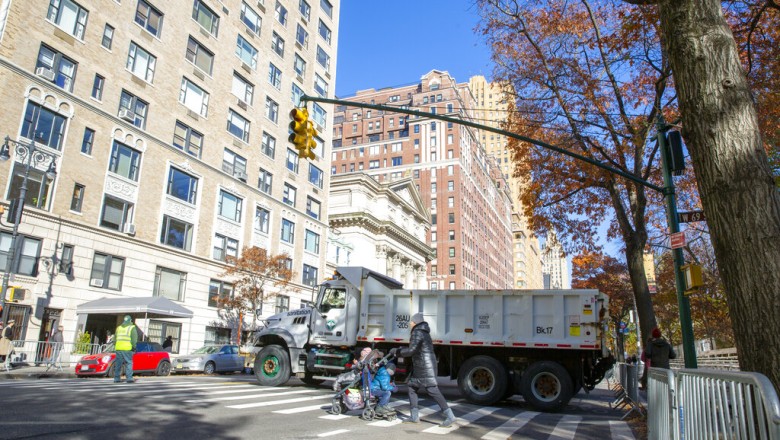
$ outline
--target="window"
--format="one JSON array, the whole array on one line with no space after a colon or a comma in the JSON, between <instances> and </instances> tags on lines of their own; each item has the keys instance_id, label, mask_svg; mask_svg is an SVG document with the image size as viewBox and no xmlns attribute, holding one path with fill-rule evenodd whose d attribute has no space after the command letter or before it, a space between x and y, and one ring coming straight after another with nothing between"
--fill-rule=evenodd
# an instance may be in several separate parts
<instances>
[{"instance_id":1,"label":"window","mask_svg":"<svg viewBox=\"0 0 780 440\"><path fill-rule=\"evenodd\" d=\"M454 191L454 181L448 181L448 191Z\"/></svg>"},{"instance_id":2,"label":"window","mask_svg":"<svg viewBox=\"0 0 780 440\"><path fill-rule=\"evenodd\" d=\"M315 74L314 90L321 96L323 97L327 97L328 91L328 85L326 81L319 76L320 75Z\"/></svg>"},{"instance_id":3,"label":"window","mask_svg":"<svg viewBox=\"0 0 780 440\"><path fill-rule=\"evenodd\" d=\"M201 0L195 0L192 17L209 33L216 37L218 33L219 17L211 9L204 5Z\"/></svg>"},{"instance_id":4,"label":"window","mask_svg":"<svg viewBox=\"0 0 780 440\"><path fill-rule=\"evenodd\" d=\"M166 192L167 194L185 202L192 204L196 204L197 196L198 178L191 175L174 167L170 167Z\"/></svg>"},{"instance_id":5,"label":"window","mask_svg":"<svg viewBox=\"0 0 780 440\"><path fill-rule=\"evenodd\" d=\"M88 155L91 155L94 142L95 131L89 128L85 128L85 129L82 141L81 152Z\"/></svg>"},{"instance_id":6,"label":"window","mask_svg":"<svg viewBox=\"0 0 780 440\"><path fill-rule=\"evenodd\" d=\"M299 0L299 10L302 16L306 21L310 20L310 15L311 9L309 4L304 0Z\"/></svg>"},{"instance_id":7,"label":"window","mask_svg":"<svg viewBox=\"0 0 780 440\"><path fill-rule=\"evenodd\" d=\"M317 284L318 274L318 268L304 264L302 274L302 284L310 286L314 286Z\"/></svg>"},{"instance_id":8,"label":"window","mask_svg":"<svg viewBox=\"0 0 780 440\"><path fill-rule=\"evenodd\" d=\"M448 208L454 208L454 197L448 197Z\"/></svg>"},{"instance_id":9,"label":"window","mask_svg":"<svg viewBox=\"0 0 780 440\"><path fill-rule=\"evenodd\" d=\"M50 0L47 17L53 23L78 39L83 39L88 17L88 12L77 3L71 0Z\"/></svg>"},{"instance_id":10,"label":"window","mask_svg":"<svg viewBox=\"0 0 780 440\"><path fill-rule=\"evenodd\" d=\"M159 38L163 22L163 14L144 0L139 0L138 3L135 16L135 22L145 29L153 35Z\"/></svg>"},{"instance_id":11,"label":"window","mask_svg":"<svg viewBox=\"0 0 780 440\"><path fill-rule=\"evenodd\" d=\"M99 253L95 253L91 270L90 280L90 285L107 289L116 290L120 290L122 281L125 259L120 257Z\"/></svg>"},{"instance_id":12,"label":"window","mask_svg":"<svg viewBox=\"0 0 780 440\"><path fill-rule=\"evenodd\" d=\"M253 69L256 69L257 65L257 57L258 53L257 49L253 46L245 39L240 35L238 35L237 40L237 45L235 54L242 60L242 62L249 66Z\"/></svg>"},{"instance_id":13,"label":"window","mask_svg":"<svg viewBox=\"0 0 780 440\"><path fill-rule=\"evenodd\" d=\"M249 142L250 122L246 119L232 110L229 110L229 114L227 122L227 130L232 134L245 142Z\"/></svg>"},{"instance_id":14,"label":"window","mask_svg":"<svg viewBox=\"0 0 780 440\"><path fill-rule=\"evenodd\" d=\"M455 265L454 264L450 264L449 267L449 274L451 275L455 275L456 273Z\"/></svg>"},{"instance_id":15,"label":"window","mask_svg":"<svg viewBox=\"0 0 780 440\"><path fill-rule=\"evenodd\" d=\"M141 157L141 153L138 151L128 146L117 141L114 141L112 149L111 158L109 166L109 171L116 174L133 181L138 181L138 176Z\"/></svg>"},{"instance_id":16,"label":"window","mask_svg":"<svg viewBox=\"0 0 780 440\"><path fill-rule=\"evenodd\" d=\"M301 24L297 24L296 35L296 41L301 47L306 48L308 47L308 33L305 29Z\"/></svg>"},{"instance_id":17,"label":"window","mask_svg":"<svg viewBox=\"0 0 780 440\"><path fill-rule=\"evenodd\" d=\"M394 157L390 160L392 160L392 166L398 166L402 165L402 157L398 156L400 157Z\"/></svg>"},{"instance_id":18,"label":"window","mask_svg":"<svg viewBox=\"0 0 780 440\"><path fill-rule=\"evenodd\" d=\"M220 302L232 298L234 288L232 284L212 279L210 282L209 286L208 307L218 307Z\"/></svg>"},{"instance_id":19,"label":"window","mask_svg":"<svg viewBox=\"0 0 780 440\"><path fill-rule=\"evenodd\" d=\"M96 74L93 81L93 85L91 95L91 97L99 101L102 100L103 91L105 79L102 75Z\"/></svg>"},{"instance_id":20,"label":"window","mask_svg":"<svg viewBox=\"0 0 780 440\"><path fill-rule=\"evenodd\" d=\"M131 222L133 207L132 203L109 196L105 196L103 204L100 226L115 230L120 232L124 232L126 224Z\"/></svg>"},{"instance_id":21,"label":"window","mask_svg":"<svg viewBox=\"0 0 780 440\"><path fill-rule=\"evenodd\" d=\"M437 191L437 184L434 182L432 182L431 185L431 193L435 194Z\"/></svg>"},{"instance_id":22,"label":"window","mask_svg":"<svg viewBox=\"0 0 780 440\"><path fill-rule=\"evenodd\" d=\"M304 94L303 90L296 84L293 82L291 85L291 95L292 101L294 106L300 106L301 100Z\"/></svg>"},{"instance_id":23,"label":"window","mask_svg":"<svg viewBox=\"0 0 780 440\"><path fill-rule=\"evenodd\" d=\"M328 17L332 17L333 8L331 4L328 0L320 0L320 5L324 13L328 15Z\"/></svg>"},{"instance_id":24,"label":"window","mask_svg":"<svg viewBox=\"0 0 780 440\"><path fill-rule=\"evenodd\" d=\"M448 230L448 238L450 241L454 241L455 239L455 232L454 230L450 230L449 232ZM454 247L453 250L454 252Z\"/></svg>"},{"instance_id":25,"label":"window","mask_svg":"<svg viewBox=\"0 0 780 440\"><path fill-rule=\"evenodd\" d=\"M34 276L38 276L38 268L41 246L41 241L40 239L18 234L15 244L16 249L12 253L11 248L12 234L5 232L0 232L0 263L4 271L7 266L9 258L13 260L12 255L16 253L17 257L15 263L16 267L11 267L11 272L22 275Z\"/></svg>"},{"instance_id":26,"label":"window","mask_svg":"<svg viewBox=\"0 0 780 440\"><path fill-rule=\"evenodd\" d=\"M258 184L258 189L263 192L270 195L272 191L272 182L273 178L273 174L262 168L261 167L259 171Z\"/></svg>"},{"instance_id":27,"label":"window","mask_svg":"<svg viewBox=\"0 0 780 440\"><path fill-rule=\"evenodd\" d=\"M298 156L297 152L289 148L287 148L286 163L287 169L296 173L298 172Z\"/></svg>"},{"instance_id":28,"label":"window","mask_svg":"<svg viewBox=\"0 0 780 440\"><path fill-rule=\"evenodd\" d=\"M280 89L281 87L281 81L282 71L272 63L269 63L269 73L268 80L270 84L272 84L275 88Z\"/></svg>"},{"instance_id":29,"label":"window","mask_svg":"<svg viewBox=\"0 0 780 440\"><path fill-rule=\"evenodd\" d=\"M186 59L201 70L210 75L212 74L214 54L203 46L203 45L193 38L189 36L186 55Z\"/></svg>"},{"instance_id":30,"label":"window","mask_svg":"<svg viewBox=\"0 0 780 440\"><path fill-rule=\"evenodd\" d=\"M294 70L298 76L302 78L306 77L305 76L306 63L302 57L300 57L296 52L295 56L294 65Z\"/></svg>"},{"instance_id":31,"label":"window","mask_svg":"<svg viewBox=\"0 0 780 440\"><path fill-rule=\"evenodd\" d=\"M369 161L369 169L372 169L379 168L379 160L373 160Z\"/></svg>"},{"instance_id":32,"label":"window","mask_svg":"<svg viewBox=\"0 0 780 440\"><path fill-rule=\"evenodd\" d=\"M320 20L319 23L319 32L320 36L324 39L327 44L330 45L331 43L331 33L330 29L326 26L322 20Z\"/></svg>"},{"instance_id":33,"label":"window","mask_svg":"<svg viewBox=\"0 0 780 440\"><path fill-rule=\"evenodd\" d=\"M318 45L317 48L316 58L318 63L327 70L329 70L330 62L330 57L324 49Z\"/></svg>"},{"instance_id":34,"label":"window","mask_svg":"<svg viewBox=\"0 0 780 440\"><path fill-rule=\"evenodd\" d=\"M219 195L217 211L218 215L223 218L236 222L241 222L242 208L242 199L224 190L220 190Z\"/></svg>"},{"instance_id":35,"label":"window","mask_svg":"<svg viewBox=\"0 0 780 440\"><path fill-rule=\"evenodd\" d=\"M283 295L277 295L275 298L275 314L282 313L289 311L289 296Z\"/></svg>"},{"instance_id":36,"label":"window","mask_svg":"<svg viewBox=\"0 0 780 440\"><path fill-rule=\"evenodd\" d=\"M287 219L282 219L281 232L281 240L286 243L293 244L294 242L294 232L295 224Z\"/></svg>"},{"instance_id":37,"label":"window","mask_svg":"<svg viewBox=\"0 0 780 440\"><path fill-rule=\"evenodd\" d=\"M315 219L319 219L321 214L321 206L320 202L310 197L307 197L306 214L310 216Z\"/></svg>"},{"instance_id":38,"label":"window","mask_svg":"<svg viewBox=\"0 0 780 440\"><path fill-rule=\"evenodd\" d=\"M419 128L419 124L415 124L417 125L414 125L413 131L415 134L419 133L420 129Z\"/></svg>"},{"instance_id":39,"label":"window","mask_svg":"<svg viewBox=\"0 0 780 440\"><path fill-rule=\"evenodd\" d=\"M120 98L119 113L119 117L129 121L137 127L144 129L147 115L148 107L147 103L128 92L123 90Z\"/></svg>"},{"instance_id":40,"label":"window","mask_svg":"<svg viewBox=\"0 0 780 440\"><path fill-rule=\"evenodd\" d=\"M204 90L186 78L182 78L179 101L181 103L190 110L204 117L207 117L208 111L209 93Z\"/></svg>"},{"instance_id":41,"label":"window","mask_svg":"<svg viewBox=\"0 0 780 440\"><path fill-rule=\"evenodd\" d=\"M27 179L27 188L24 205L42 209L47 210L53 181L50 180L43 171L30 167ZM14 161L11 181L8 189L7 200L19 199L22 185L25 177L25 167L23 163Z\"/></svg>"},{"instance_id":42,"label":"window","mask_svg":"<svg viewBox=\"0 0 780 440\"><path fill-rule=\"evenodd\" d=\"M232 87L232 93L240 100L244 102L249 105L252 105L253 101L253 96L254 86L247 80L235 72L234 72L233 76Z\"/></svg>"},{"instance_id":43,"label":"window","mask_svg":"<svg viewBox=\"0 0 780 440\"><path fill-rule=\"evenodd\" d=\"M158 297L164 297L172 300L183 301L184 291L185 291L186 273L158 266L156 270L153 296Z\"/></svg>"},{"instance_id":44,"label":"window","mask_svg":"<svg viewBox=\"0 0 780 440\"><path fill-rule=\"evenodd\" d=\"M225 148L223 155L223 159L222 170L234 176L241 173L246 174L246 165L247 163L245 158Z\"/></svg>"},{"instance_id":45,"label":"window","mask_svg":"<svg viewBox=\"0 0 780 440\"><path fill-rule=\"evenodd\" d=\"M312 107L313 111L312 112L312 120L322 127L326 126L327 113L325 111L318 103L314 103Z\"/></svg>"},{"instance_id":46,"label":"window","mask_svg":"<svg viewBox=\"0 0 780 440\"><path fill-rule=\"evenodd\" d=\"M254 226L255 230L266 234L269 232L270 216L271 214L269 210L260 207L256 207Z\"/></svg>"},{"instance_id":47,"label":"window","mask_svg":"<svg viewBox=\"0 0 780 440\"><path fill-rule=\"evenodd\" d=\"M277 124L278 120L279 105L274 100L269 97L266 97L265 114L268 119Z\"/></svg>"},{"instance_id":48,"label":"window","mask_svg":"<svg viewBox=\"0 0 780 440\"><path fill-rule=\"evenodd\" d=\"M73 267L74 245L64 244L63 243L61 256L59 260L58 267L59 272L66 275L71 276L72 274Z\"/></svg>"},{"instance_id":49,"label":"window","mask_svg":"<svg viewBox=\"0 0 780 440\"><path fill-rule=\"evenodd\" d=\"M323 173L321 169L310 163L309 164L309 182L318 187L319 188L323 188Z\"/></svg>"},{"instance_id":50,"label":"window","mask_svg":"<svg viewBox=\"0 0 780 440\"><path fill-rule=\"evenodd\" d=\"M203 146L203 135L185 124L177 121L175 126L173 144L176 147L195 157L200 157Z\"/></svg>"},{"instance_id":51,"label":"window","mask_svg":"<svg viewBox=\"0 0 780 440\"><path fill-rule=\"evenodd\" d=\"M283 196L283 202L291 206L295 205L297 189L288 183L284 183Z\"/></svg>"},{"instance_id":52,"label":"window","mask_svg":"<svg viewBox=\"0 0 780 440\"><path fill-rule=\"evenodd\" d=\"M265 132L263 132L262 137L261 148L261 152L266 155L273 159L275 155L276 139L272 136Z\"/></svg>"},{"instance_id":53,"label":"window","mask_svg":"<svg viewBox=\"0 0 780 440\"><path fill-rule=\"evenodd\" d=\"M103 37L102 35L101 45L107 49L110 50L112 46L114 32L114 28L110 25L106 24L104 28Z\"/></svg>"},{"instance_id":54,"label":"window","mask_svg":"<svg viewBox=\"0 0 780 440\"><path fill-rule=\"evenodd\" d=\"M284 40L275 32L273 32L272 37L272 44L271 46L274 52L281 57L285 56L284 55Z\"/></svg>"},{"instance_id":55,"label":"window","mask_svg":"<svg viewBox=\"0 0 780 440\"><path fill-rule=\"evenodd\" d=\"M455 217L454 213L448 213L448 223L450 224L454 224L455 222Z\"/></svg>"},{"instance_id":56,"label":"window","mask_svg":"<svg viewBox=\"0 0 780 440\"><path fill-rule=\"evenodd\" d=\"M144 49L139 46L135 43L131 42L127 61L126 68L139 78L141 78L150 83L152 82L156 65L156 57L152 55Z\"/></svg>"},{"instance_id":57,"label":"window","mask_svg":"<svg viewBox=\"0 0 780 440\"><path fill-rule=\"evenodd\" d=\"M306 229L305 235L304 248L306 251L314 253L319 253L320 245L320 235L310 230Z\"/></svg>"},{"instance_id":58,"label":"window","mask_svg":"<svg viewBox=\"0 0 780 440\"><path fill-rule=\"evenodd\" d=\"M206 334L204 340L204 345L219 345L231 343L232 340L231 335L231 329L227 328L222 328L210 326L206 326Z\"/></svg>"},{"instance_id":59,"label":"window","mask_svg":"<svg viewBox=\"0 0 780 440\"><path fill-rule=\"evenodd\" d=\"M83 202L85 187L84 185L76 183L74 186L70 208L71 211L77 212L81 212Z\"/></svg>"},{"instance_id":60,"label":"window","mask_svg":"<svg viewBox=\"0 0 780 440\"><path fill-rule=\"evenodd\" d=\"M260 35L261 25L262 21L260 16L250 7L248 6L246 2L242 2L240 16L241 21L246 25L249 30L255 34Z\"/></svg>"},{"instance_id":61,"label":"window","mask_svg":"<svg viewBox=\"0 0 780 440\"><path fill-rule=\"evenodd\" d=\"M287 16L288 12L286 8L277 0L275 8L275 17L278 22L284 26L286 26L287 20Z\"/></svg>"},{"instance_id":62,"label":"window","mask_svg":"<svg viewBox=\"0 0 780 440\"><path fill-rule=\"evenodd\" d=\"M220 261L226 261L227 256L236 258L238 254L238 240L218 234L215 234L213 245L213 258Z\"/></svg>"},{"instance_id":63,"label":"window","mask_svg":"<svg viewBox=\"0 0 780 440\"><path fill-rule=\"evenodd\" d=\"M47 71L51 78L45 78L63 89L72 92L77 68L77 63L60 53L44 45L41 45L36 64L36 71L40 70Z\"/></svg>"},{"instance_id":64,"label":"window","mask_svg":"<svg viewBox=\"0 0 780 440\"><path fill-rule=\"evenodd\" d=\"M164 215L161 231L160 243L187 251L191 250L193 230L193 225L166 215Z\"/></svg>"}]
</instances>

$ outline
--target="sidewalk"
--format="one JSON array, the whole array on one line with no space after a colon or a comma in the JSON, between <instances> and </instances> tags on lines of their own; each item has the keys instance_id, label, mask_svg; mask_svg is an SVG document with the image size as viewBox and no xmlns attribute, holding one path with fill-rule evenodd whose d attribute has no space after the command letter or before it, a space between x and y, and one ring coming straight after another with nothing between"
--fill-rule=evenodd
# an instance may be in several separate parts
<instances>
[{"instance_id":1,"label":"sidewalk","mask_svg":"<svg viewBox=\"0 0 780 440\"><path fill-rule=\"evenodd\" d=\"M47 371L46 366L36 366L28 364L14 364L10 371L6 371L4 364L0 363L0 380L15 379L32 379L55 378L76 378L74 366L63 364L62 371L52 368Z\"/></svg>"}]
</instances>

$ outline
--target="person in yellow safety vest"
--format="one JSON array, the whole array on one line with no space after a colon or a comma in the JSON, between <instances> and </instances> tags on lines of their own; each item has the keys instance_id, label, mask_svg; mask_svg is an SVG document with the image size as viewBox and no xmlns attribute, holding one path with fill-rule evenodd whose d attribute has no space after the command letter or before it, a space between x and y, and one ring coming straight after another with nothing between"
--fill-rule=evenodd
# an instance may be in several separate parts
<instances>
[{"instance_id":1,"label":"person in yellow safety vest","mask_svg":"<svg viewBox=\"0 0 780 440\"><path fill-rule=\"evenodd\" d=\"M137 339L138 339L136 326L134 324L130 315L125 315L122 323L117 327L115 335L115 346L116 358L114 364L114 383L119 383L121 380L121 370L123 365L126 365L125 370L127 383L133 383L133 356L136 350Z\"/></svg>"}]
</instances>

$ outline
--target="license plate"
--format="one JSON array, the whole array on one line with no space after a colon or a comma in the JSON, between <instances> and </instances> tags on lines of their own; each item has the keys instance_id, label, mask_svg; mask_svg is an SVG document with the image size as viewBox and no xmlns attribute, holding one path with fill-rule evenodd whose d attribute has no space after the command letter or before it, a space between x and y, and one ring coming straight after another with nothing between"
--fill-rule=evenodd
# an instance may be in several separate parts
<instances>
[{"instance_id":1,"label":"license plate","mask_svg":"<svg viewBox=\"0 0 780 440\"><path fill-rule=\"evenodd\" d=\"M89 370L89 366L87 365L82 365L80 369L81 371L85 371Z\"/></svg>"},{"instance_id":2,"label":"license plate","mask_svg":"<svg viewBox=\"0 0 780 440\"><path fill-rule=\"evenodd\" d=\"M177 364L176 368L179 369L183 368L182 367L182 364Z\"/></svg>"}]
</instances>

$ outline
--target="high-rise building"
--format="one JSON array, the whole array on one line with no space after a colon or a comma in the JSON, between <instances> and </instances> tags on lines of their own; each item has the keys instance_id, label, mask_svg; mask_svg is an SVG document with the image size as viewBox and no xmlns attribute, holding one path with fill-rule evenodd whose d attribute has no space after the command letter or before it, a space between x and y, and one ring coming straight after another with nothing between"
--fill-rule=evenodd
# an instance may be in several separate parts
<instances>
[{"instance_id":1,"label":"high-rise building","mask_svg":"<svg viewBox=\"0 0 780 440\"><path fill-rule=\"evenodd\" d=\"M16 248L10 251L11 227L4 221L0 230L0 268L4 269L14 251L13 283L29 293L19 302L8 305L22 339L39 340L58 322L64 323L66 340L84 331L103 343L116 324L116 315L77 314L79 305L101 298L165 297L194 313L191 322L161 317L142 321L139 325L152 341L174 336L174 352L236 338L235 327L217 309L217 298L232 295L231 278L224 276L226 256L238 256L244 246L259 246L274 254L288 253L294 274L291 284L281 291L269 285L269 294L279 293L256 311L261 317L300 306L325 269L329 151L331 106L314 104L309 108L321 134L314 161L299 160L288 141L287 115L303 94L331 96L336 64L339 0L30 0L3 3L0 13L0 87L5 117L0 120L1 134L45 153L46 161L11 145L9 162L0 165L3 200L18 198L30 162L27 195ZM51 157L57 172L53 181L45 175Z\"/></svg>"},{"instance_id":2,"label":"high-rise building","mask_svg":"<svg viewBox=\"0 0 780 440\"><path fill-rule=\"evenodd\" d=\"M514 176L514 165L511 152L508 148L508 138L503 135L478 129L478 136L487 153L495 162L509 184L511 190L514 269L514 288L538 289L543 287L539 240L530 228L523 214L523 209L520 199L520 192L525 179ZM475 113L477 122L495 128L504 128L502 124L508 120L511 101L514 95L511 85L487 81L484 76L479 75L469 78L469 86L476 101Z\"/></svg>"},{"instance_id":3,"label":"high-rise building","mask_svg":"<svg viewBox=\"0 0 780 440\"><path fill-rule=\"evenodd\" d=\"M542 270L544 278L544 289L569 289L571 282L565 253L554 232L550 231L547 235L542 253Z\"/></svg>"},{"instance_id":4,"label":"high-rise building","mask_svg":"<svg viewBox=\"0 0 780 440\"><path fill-rule=\"evenodd\" d=\"M382 183L411 176L424 202L431 210L431 231L427 241L436 251L436 257L429 265L428 273L429 287L433 289L472 289L509 288L513 285L511 204L508 185L501 172L485 151L473 128L429 118L339 105L335 110L331 175L362 172ZM364 90L346 99L371 104L379 104L469 120L474 120L476 103L467 83L458 83L445 71L432 70L421 77L420 83L407 86Z\"/></svg>"}]
</instances>

